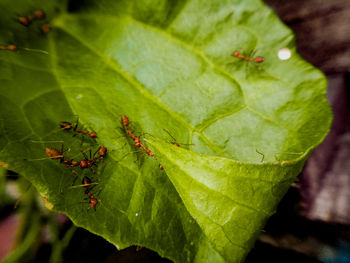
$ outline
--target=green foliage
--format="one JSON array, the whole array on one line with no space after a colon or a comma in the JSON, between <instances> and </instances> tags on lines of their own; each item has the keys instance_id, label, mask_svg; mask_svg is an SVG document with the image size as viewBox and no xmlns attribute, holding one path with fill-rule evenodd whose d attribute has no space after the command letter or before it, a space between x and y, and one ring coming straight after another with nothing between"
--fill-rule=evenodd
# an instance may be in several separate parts
<instances>
[{"instance_id":1,"label":"green foliage","mask_svg":"<svg viewBox=\"0 0 350 263\"><path fill-rule=\"evenodd\" d=\"M301 59L296 53L293 35L264 4L257 0L232 1L166 0L142 1L84 1L80 7L73 0L68 9L62 1L6 1L1 2L0 33L0 45L17 44L18 52L0 50L0 102L1 112L0 161L7 163L10 169L22 174L33 183L52 209L67 214L75 224L102 236L120 248L136 245L148 247L177 262L242 262L268 218L274 211L279 201L300 171L307 157L327 134L331 120L330 108L325 99L326 81L323 75ZM81 145L81 137L57 127L60 121L76 122L76 114L85 128L98 132L98 144L107 146L110 154L92 171L75 169L74 174L56 160L32 160L45 157L45 147L61 148L60 143L39 143L35 141L64 141L68 158L83 159L79 149L98 148L90 138ZM121 128L120 117L124 114L129 117L137 135L147 132L147 145L154 151L156 158L130 152L135 150ZM88 210L89 204L84 202L84 189L71 187L72 183L80 182L84 174L101 181L96 188L99 204L96 211ZM53 29L47 34L40 33L40 27L46 21L35 21L27 28L16 21L18 14L25 15L37 9L44 10ZM255 49L266 61L257 66L232 56L232 52L238 51L247 56ZM292 52L291 60L278 60L277 51L287 46ZM171 138L163 129L167 129L178 142L193 144L182 149L170 144ZM158 169L159 162L165 167L163 171Z\"/></svg>"}]
</instances>

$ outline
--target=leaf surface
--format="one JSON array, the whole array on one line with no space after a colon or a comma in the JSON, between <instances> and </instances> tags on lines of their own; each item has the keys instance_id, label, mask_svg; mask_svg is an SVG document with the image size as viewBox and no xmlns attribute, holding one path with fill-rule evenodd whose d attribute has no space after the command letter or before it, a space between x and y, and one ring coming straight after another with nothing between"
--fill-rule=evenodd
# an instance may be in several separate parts
<instances>
[{"instance_id":1,"label":"leaf surface","mask_svg":"<svg viewBox=\"0 0 350 263\"><path fill-rule=\"evenodd\" d=\"M241 262L252 246L264 224L291 183L300 171L308 155L323 139L327 133L331 122L330 108L325 98L326 80L322 74L296 55L293 35L264 4L256 0L234 1L110 1L86 1L81 7L73 3L36 1L15 4L8 0L0 4L4 14L0 19L1 44L15 43L19 49L15 52L0 49L1 112L0 161L9 164L9 168L26 176L37 188L47 202L47 206L68 215L74 223L102 236L120 248L135 245L145 246L177 262ZM77 114L80 126L98 133L97 143L109 149L108 157L91 170L68 169L56 160L33 160L45 158L45 147L61 148L61 143L47 141L64 141L67 158L82 160L81 146L89 145L93 153L98 146L88 137L81 144L81 136L73 136L73 131L62 131L57 124L61 121L76 122ZM143 143L157 154L155 159L137 152L121 127L120 116L128 115L134 134L149 138ZM40 27L46 21L35 21L27 28L15 21L18 15L25 15L39 8L44 10L52 28L48 34L40 34ZM94 189L99 202L96 213L85 200L84 189L70 187L80 181L86 175L100 182ZM251 57L263 56L266 61L258 65L232 56L234 50ZM286 47L292 51L292 59L281 61L276 52ZM175 140L179 142L185 150L170 144ZM165 167L164 172L158 169L159 162Z\"/></svg>"}]
</instances>

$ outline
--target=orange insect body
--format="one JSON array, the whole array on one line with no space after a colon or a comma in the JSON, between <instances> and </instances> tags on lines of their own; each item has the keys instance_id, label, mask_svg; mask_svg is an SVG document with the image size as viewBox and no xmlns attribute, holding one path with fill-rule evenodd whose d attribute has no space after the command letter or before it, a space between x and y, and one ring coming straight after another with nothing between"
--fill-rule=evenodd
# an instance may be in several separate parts
<instances>
[{"instance_id":1,"label":"orange insect body","mask_svg":"<svg viewBox=\"0 0 350 263\"><path fill-rule=\"evenodd\" d=\"M141 140L139 136L135 136L130 130L126 129L125 130L125 131L134 142L135 144L133 145L137 148L140 148L146 152L146 154L150 156L151 157L155 156L154 155L151 150L147 149L141 142ZM126 115L122 115L121 121L123 126L126 128L129 126L130 122L127 116Z\"/></svg>"},{"instance_id":2,"label":"orange insect body","mask_svg":"<svg viewBox=\"0 0 350 263\"><path fill-rule=\"evenodd\" d=\"M96 205L97 207L98 201L98 200L92 196L90 196L90 202L89 200L90 208L94 208L95 210Z\"/></svg>"},{"instance_id":3,"label":"orange insect body","mask_svg":"<svg viewBox=\"0 0 350 263\"><path fill-rule=\"evenodd\" d=\"M165 129L163 129L174 141L170 143L177 147L180 147L180 143L177 142L176 143L176 139L172 136L170 132ZM181 143L183 145L194 145L192 144L185 144Z\"/></svg>"},{"instance_id":4,"label":"orange insect body","mask_svg":"<svg viewBox=\"0 0 350 263\"><path fill-rule=\"evenodd\" d=\"M84 160L80 161L80 166L82 169L87 168L91 168L96 162L100 157L96 157L91 160Z\"/></svg>"},{"instance_id":5,"label":"orange insect body","mask_svg":"<svg viewBox=\"0 0 350 263\"><path fill-rule=\"evenodd\" d=\"M25 16L18 17L18 22L25 26L29 26L32 22L34 19L39 20L41 20L45 18L45 14L44 11L40 10L38 10L34 12L33 15L28 15L30 16L24 17ZM49 31L50 27L50 25L48 24L46 24L42 26L42 30L45 34L46 33ZM45 30L46 32L43 31Z\"/></svg>"},{"instance_id":6,"label":"orange insect body","mask_svg":"<svg viewBox=\"0 0 350 263\"><path fill-rule=\"evenodd\" d=\"M89 199L89 203L91 209L92 207L96 212L96 207L98 203L98 198L97 200L91 192L90 193L91 189L89 187L88 189L86 189L85 194L85 196L86 194Z\"/></svg>"},{"instance_id":7,"label":"orange insect body","mask_svg":"<svg viewBox=\"0 0 350 263\"><path fill-rule=\"evenodd\" d=\"M18 20L18 22L25 26L29 26L31 23L31 19L27 17L19 17Z\"/></svg>"},{"instance_id":8,"label":"orange insect body","mask_svg":"<svg viewBox=\"0 0 350 263\"><path fill-rule=\"evenodd\" d=\"M146 154L147 154L151 157L155 156L154 155L152 151L144 147L143 146L143 150L145 150Z\"/></svg>"},{"instance_id":9,"label":"orange insect body","mask_svg":"<svg viewBox=\"0 0 350 263\"><path fill-rule=\"evenodd\" d=\"M99 158L100 157L97 157L91 160L87 160L75 161L64 160L63 163L72 167L80 166L81 169L90 168L94 165Z\"/></svg>"},{"instance_id":10,"label":"orange insect body","mask_svg":"<svg viewBox=\"0 0 350 263\"><path fill-rule=\"evenodd\" d=\"M80 160L80 166L83 170L83 168L88 168L88 162L86 160L82 160L81 162Z\"/></svg>"},{"instance_id":11,"label":"orange insect body","mask_svg":"<svg viewBox=\"0 0 350 263\"><path fill-rule=\"evenodd\" d=\"M71 166L75 167L73 166L78 166L79 164L79 162L77 161L72 161L71 164Z\"/></svg>"},{"instance_id":12,"label":"orange insect body","mask_svg":"<svg viewBox=\"0 0 350 263\"><path fill-rule=\"evenodd\" d=\"M96 152L95 152L93 156L95 156L97 152L98 154L98 156L93 158L94 159L89 160L85 154L84 153L85 159L85 160L80 161L80 166L82 169L87 168L91 168L99 159L103 159L106 156L107 152L107 147L101 146L100 146Z\"/></svg>"},{"instance_id":13,"label":"orange insect body","mask_svg":"<svg viewBox=\"0 0 350 263\"><path fill-rule=\"evenodd\" d=\"M238 52L237 51L233 53L232 56L248 61L254 61L256 63L260 63L264 62L264 58L259 56L255 58L252 58L246 57L242 55Z\"/></svg>"},{"instance_id":14,"label":"orange insect body","mask_svg":"<svg viewBox=\"0 0 350 263\"><path fill-rule=\"evenodd\" d=\"M91 138L96 139L97 137L97 133L95 132L91 132L89 135Z\"/></svg>"},{"instance_id":15,"label":"orange insect body","mask_svg":"<svg viewBox=\"0 0 350 263\"><path fill-rule=\"evenodd\" d=\"M86 176L84 176L82 183L84 186L90 186L92 182L90 178Z\"/></svg>"},{"instance_id":16,"label":"orange insect body","mask_svg":"<svg viewBox=\"0 0 350 263\"><path fill-rule=\"evenodd\" d=\"M92 132L90 133L89 131L85 130L83 131L79 129L78 129L76 130L75 131L75 132L80 133L84 135L89 135L91 138L96 139L97 137L97 136L96 132Z\"/></svg>"},{"instance_id":17,"label":"orange insect body","mask_svg":"<svg viewBox=\"0 0 350 263\"><path fill-rule=\"evenodd\" d=\"M63 121L59 123L59 124L62 130L69 130L73 129L73 131L84 135L89 135L92 139L96 139L98 137L96 132L90 132L86 130L83 130L77 129L77 123L73 128L73 125L69 122Z\"/></svg>"},{"instance_id":18,"label":"orange insect body","mask_svg":"<svg viewBox=\"0 0 350 263\"><path fill-rule=\"evenodd\" d=\"M37 11L34 11L33 15L34 15L36 19L40 20L45 18L45 14L44 11L40 10L35 10Z\"/></svg>"},{"instance_id":19,"label":"orange insect body","mask_svg":"<svg viewBox=\"0 0 350 263\"><path fill-rule=\"evenodd\" d=\"M126 115L122 115L121 120L122 120L122 124L124 127L128 127L130 123L130 122L127 116Z\"/></svg>"},{"instance_id":20,"label":"orange insect body","mask_svg":"<svg viewBox=\"0 0 350 263\"><path fill-rule=\"evenodd\" d=\"M262 57L257 56L259 57L254 58L254 62L259 63L260 63L264 62L264 58Z\"/></svg>"},{"instance_id":21,"label":"orange insect body","mask_svg":"<svg viewBox=\"0 0 350 263\"><path fill-rule=\"evenodd\" d=\"M43 26L42 24L41 31L44 33L48 33L49 32L51 28L50 24L44 24Z\"/></svg>"},{"instance_id":22,"label":"orange insect body","mask_svg":"<svg viewBox=\"0 0 350 263\"><path fill-rule=\"evenodd\" d=\"M135 145L133 145L137 148L143 147L142 146L141 142L140 137L136 136L134 139Z\"/></svg>"},{"instance_id":23,"label":"orange insect body","mask_svg":"<svg viewBox=\"0 0 350 263\"><path fill-rule=\"evenodd\" d=\"M132 132L130 130L126 130L126 132L135 142L136 136L134 136Z\"/></svg>"},{"instance_id":24,"label":"orange insect body","mask_svg":"<svg viewBox=\"0 0 350 263\"><path fill-rule=\"evenodd\" d=\"M17 46L13 45L3 46L2 44L0 47L0 50L5 50L16 51L17 50Z\"/></svg>"},{"instance_id":25,"label":"orange insect body","mask_svg":"<svg viewBox=\"0 0 350 263\"><path fill-rule=\"evenodd\" d=\"M107 148L105 147L101 147L98 149L98 153L100 157L102 157L106 156L107 152Z\"/></svg>"},{"instance_id":26,"label":"orange insect body","mask_svg":"<svg viewBox=\"0 0 350 263\"><path fill-rule=\"evenodd\" d=\"M49 158L55 160L59 160L57 159L63 160L64 156L63 158L62 152L61 152L55 148L47 147L46 149L45 147L45 152L48 157Z\"/></svg>"},{"instance_id":27,"label":"orange insect body","mask_svg":"<svg viewBox=\"0 0 350 263\"><path fill-rule=\"evenodd\" d=\"M17 50L17 46L10 44L12 45L8 45L7 48L8 50L12 51L16 51Z\"/></svg>"},{"instance_id":28,"label":"orange insect body","mask_svg":"<svg viewBox=\"0 0 350 263\"><path fill-rule=\"evenodd\" d=\"M64 122L60 122L59 124L63 131L64 130L69 130L73 128L72 124L68 122L62 121Z\"/></svg>"},{"instance_id":29,"label":"orange insect body","mask_svg":"<svg viewBox=\"0 0 350 263\"><path fill-rule=\"evenodd\" d=\"M98 159L103 158L107 153L107 148L105 147L100 147L97 152L98 152L99 156L94 158L91 160L87 160L87 156L85 160L77 161L70 160L72 161L70 161L65 159L62 153L62 152L55 148L47 147L46 149L45 147L45 152L49 159L58 160L65 165L72 167L80 166L81 169L90 168L96 163Z\"/></svg>"}]
</instances>

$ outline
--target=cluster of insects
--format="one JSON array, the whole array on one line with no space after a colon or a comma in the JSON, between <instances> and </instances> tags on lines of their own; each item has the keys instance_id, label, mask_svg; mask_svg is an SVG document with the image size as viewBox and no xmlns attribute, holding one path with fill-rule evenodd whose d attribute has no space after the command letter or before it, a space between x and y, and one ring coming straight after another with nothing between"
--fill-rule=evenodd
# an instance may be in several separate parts
<instances>
[{"instance_id":1,"label":"cluster of insects","mask_svg":"<svg viewBox=\"0 0 350 263\"><path fill-rule=\"evenodd\" d=\"M73 137L80 134L81 136L81 142L79 151L82 156L74 159L68 158L66 152L72 150L69 148L65 150L65 143L62 141L41 141L38 143L61 143L61 147L60 149L52 147L45 147L45 153L48 158L34 159L35 160L40 160L49 159L59 161L63 166L71 171L75 176L73 183L73 185L78 177L79 179L79 171L90 171L91 176L84 175L82 180L82 184L77 186L71 186L74 188L81 187L85 187L85 194L89 203L89 209L92 208L95 210L99 202L95 195L91 192L98 183L91 180L91 177L95 175L95 171L93 168L98 166L101 161L106 157L108 152L107 147L103 146L98 146L96 150L92 154L92 148L84 150L81 147L84 141L84 136L89 136L93 142L88 144L91 148L96 144L97 133L93 131L89 131L84 129L78 129L78 119L75 124L65 121L58 123L61 130L65 132L72 132ZM78 168L79 170L76 170L73 168ZM87 152L89 152L89 157L87 153Z\"/></svg>"},{"instance_id":2,"label":"cluster of insects","mask_svg":"<svg viewBox=\"0 0 350 263\"><path fill-rule=\"evenodd\" d=\"M153 152L142 142L141 136L136 136L130 127L130 122L129 118L125 115L122 115L121 119L122 129L126 136L132 140L134 144L132 144L135 149L136 150L130 153L133 153L144 152L147 156L155 158L155 156ZM173 145L177 147L180 147L180 143L177 142L175 138L171 135L169 131L163 129L172 139L173 141L169 142ZM159 169L162 170L164 169L162 165L160 163L159 165ZM185 144L181 143L181 145L194 145L192 144Z\"/></svg>"},{"instance_id":3,"label":"cluster of insects","mask_svg":"<svg viewBox=\"0 0 350 263\"><path fill-rule=\"evenodd\" d=\"M97 132L86 129L79 128L79 117L75 124L67 121L63 121L58 124L62 132L68 132L72 134L72 137L79 136L81 140L79 152L82 157L68 158L68 152L70 152L71 148L65 148L65 141L37 141L40 143L61 143L61 148L47 147L45 149L46 158L36 159L31 160L39 160L50 159L54 161L59 161L59 164L70 170L74 174L74 178L71 189L72 188L84 187L85 200L88 200L89 205L89 209L94 209L95 210L100 201L96 198L96 193L93 192L94 188L98 185L100 180L94 181L91 179L95 173L93 168L98 166L105 158L108 152L107 147L99 145L93 152L92 148L84 150L81 147L83 145L97 145L96 140L98 137ZM124 114L121 118L121 124L125 137L132 141L131 146L136 149L129 153L142 153L149 157L156 159L154 154L147 146L142 135L136 135L131 127L129 118ZM80 171L90 171L91 175L84 174L81 185L74 185L75 181L80 177ZM165 128L164 130L172 139L171 144L177 147L181 145L191 145L189 144L180 144L175 139ZM159 163L159 169L164 170L163 166ZM92 143L83 143L88 139Z\"/></svg>"},{"instance_id":4,"label":"cluster of insects","mask_svg":"<svg viewBox=\"0 0 350 263\"><path fill-rule=\"evenodd\" d=\"M45 12L42 10L37 10L25 16L18 16L16 20L17 20L17 22L26 27L28 27L38 21L38 23L45 20L46 16ZM0 46L0 50L15 51L21 49L29 51L40 52L45 54L49 54L45 51L36 49L24 48L20 48L16 45L12 43L13 44L1 45ZM44 23L40 23L40 31L44 34L46 34L50 32L51 28L50 24L46 21Z\"/></svg>"},{"instance_id":5,"label":"cluster of insects","mask_svg":"<svg viewBox=\"0 0 350 263\"><path fill-rule=\"evenodd\" d=\"M12 44L5 46L4 45L0 45L0 50L4 50L15 51L17 50L17 46Z\"/></svg>"},{"instance_id":6,"label":"cluster of insects","mask_svg":"<svg viewBox=\"0 0 350 263\"><path fill-rule=\"evenodd\" d=\"M44 20L46 16L44 11L42 10L37 10L32 13L26 16L19 16L18 18L18 22L23 25L27 27L31 25L35 20ZM46 24L41 25L41 32L44 33L48 33L50 30L50 24L48 23L44 23Z\"/></svg>"},{"instance_id":7,"label":"cluster of insects","mask_svg":"<svg viewBox=\"0 0 350 263\"><path fill-rule=\"evenodd\" d=\"M45 148L45 152L48 158L54 160L60 160L60 164L61 163L68 167L80 167L81 169L90 168L97 164L98 161L106 156L107 152L107 148L103 146L100 146L93 155L93 157L92 158L90 153L90 158L87 156L85 152L82 152L84 159L79 161L69 160L64 157L63 153L64 143L62 143L62 148L61 150L55 149L57 148L47 147Z\"/></svg>"},{"instance_id":8,"label":"cluster of insects","mask_svg":"<svg viewBox=\"0 0 350 263\"><path fill-rule=\"evenodd\" d=\"M85 200L88 201L89 207L88 209L92 209L96 210L97 205L101 202L97 198L97 194L94 190L99 183L101 179L93 181L91 178L95 174L93 168L98 166L106 157L108 152L107 147L100 145L93 150L91 148L87 150L82 150L80 146L80 150L81 158L68 158L66 152L70 150L70 148L66 149L63 141L59 141L61 144L61 148L47 147L45 149L46 159L57 161L66 168L72 171L75 176L74 180L72 184L72 188L84 187ZM134 126L126 115L121 115L121 128L124 135L130 142L134 150L128 153L140 153L156 160L155 155L145 142L144 133L135 133L133 126ZM62 132L67 132L72 134L72 137L79 136L81 140L81 146L86 139L90 140L93 145L97 145L96 141L98 137L97 132L86 129L79 128L79 117L76 122L72 124L71 122L63 121L58 124ZM162 129L170 136L171 140L169 143L176 147L179 147L192 144L179 143L168 130ZM91 171L91 175L84 174L81 185L74 185L74 183L79 177L79 171ZM255 151L262 156L261 161L262 163L264 160L264 154L257 150ZM159 169L164 170L163 166L159 163ZM49 141L40 143L48 143Z\"/></svg>"}]
</instances>

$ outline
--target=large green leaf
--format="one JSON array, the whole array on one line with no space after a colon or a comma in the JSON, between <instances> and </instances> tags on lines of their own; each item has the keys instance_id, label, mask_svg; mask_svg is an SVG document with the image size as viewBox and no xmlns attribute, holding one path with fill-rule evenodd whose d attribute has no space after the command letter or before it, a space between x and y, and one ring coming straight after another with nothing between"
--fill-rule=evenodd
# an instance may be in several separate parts
<instances>
[{"instance_id":1,"label":"large green leaf","mask_svg":"<svg viewBox=\"0 0 350 263\"><path fill-rule=\"evenodd\" d=\"M40 0L20 3L7 0L0 3L1 11L0 44L15 43L19 49L15 52L0 49L1 112L0 161L8 163L9 168L26 176L36 187L53 210L66 213L74 223L102 236L120 248L136 244L156 250L159 254L178 262L241 262L253 244L264 224L291 183L300 171L308 155L323 139L328 131L331 120L330 108L325 99L326 81L323 75L301 59L295 52L294 37L288 28L281 24L273 13L258 0L230 1L174 1L161 0L147 1L82 1L81 7L73 0L67 9L65 3ZM57 124L63 120L73 122L78 114L80 123L98 132L98 143L108 147L109 155L93 172L76 170L75 174L54 160L32 160L45 157L44 147L60 147L59 143L39 143L34 141L64 141L68 151L67 156L81 160L80 137L60 130ZM134 150L121 131L120 117L124 114L129 116L136 134L148 133L148 145L156 154L156 159L137 153L127 154ZM85 175L100 179L97 211L88 210L88 204L83 202L85 190L70 187L78 175L80 179ZM35 21L27 28L15 21L18 14L25 15L39 8L44 9L53 31L41 35L39 28L45 21ZM257 67L230 55L236 50L247 55L254 50L266 60ZM173 139L162 129L168 130L179 142L192 143L188 150L175 147L168 142ZM277 51L286 47L292 51L291 59L283 61L277 58ZM163 172L157 168L160 161L164 167Z\"/></svg>"}]
</instances>

